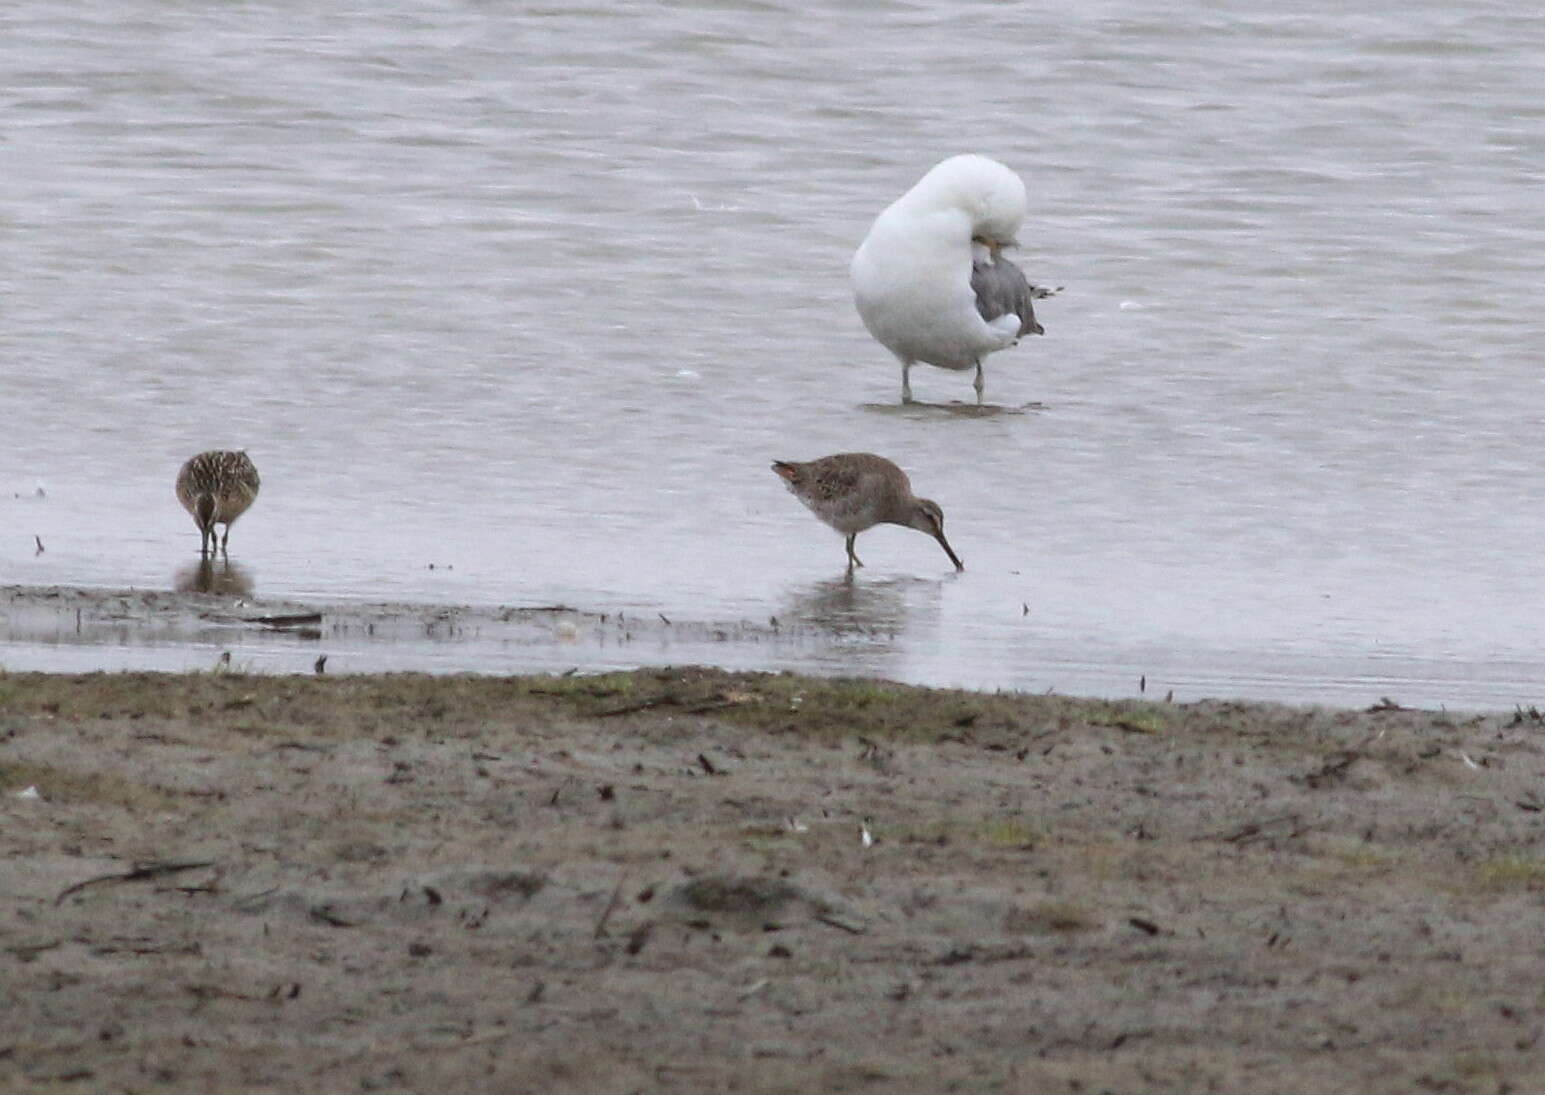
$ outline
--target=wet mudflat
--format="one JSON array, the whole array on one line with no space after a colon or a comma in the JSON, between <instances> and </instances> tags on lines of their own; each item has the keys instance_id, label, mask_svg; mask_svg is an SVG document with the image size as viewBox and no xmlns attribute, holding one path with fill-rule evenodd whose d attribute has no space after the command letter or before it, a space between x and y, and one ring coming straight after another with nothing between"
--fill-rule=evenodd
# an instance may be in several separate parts
<instances>
[{"instance_id":1,"label":"wet mudflat","mask_svg":"<svg viewBox=\"0 0 1545 1095\"><path fill-rule=\"evenodd\" d=\"M0 1087L104 1090L647 1091L1530 1091L1544 1089L1542 722L1534 711L1478 717L1387 708L1359 712L1216 703L1180 705L925 690L880 682L653 668L599 676L0 675Z\"/></svg>"},{"instance_id":2,"label":"wet mudflat","mask_svg":"<svg viewBox=\"0 0 1545 1095\"><path fill-rule=\"evenodd\" d=\"M326 672L384 672L408 668L444 672L531 672L630 668L646 661L755 661L765 650L798 651L829 638L829 630L793 621L687 620L629 606L600 612L559 604L491 606L255 598L248 591L218 584L241 570L220 568L213 586L189 585L173 591L55 587L0 586L0 668L63 671L98 669L201 670L217 666L266 673L310 672L319 662Z\"/></svg>"}]
</instances>

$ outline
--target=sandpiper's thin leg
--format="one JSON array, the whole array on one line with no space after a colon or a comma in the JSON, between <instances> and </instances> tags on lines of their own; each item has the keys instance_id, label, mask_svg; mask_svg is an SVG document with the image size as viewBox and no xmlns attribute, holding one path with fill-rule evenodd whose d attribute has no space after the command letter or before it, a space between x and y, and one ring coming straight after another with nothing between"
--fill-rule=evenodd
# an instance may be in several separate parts
<instances>
[{"instance_id":1,"label":"sandpiper's thin leg","mask_svg":"<svg viewBox=\"0 0 1545 1095\"><path fill-rule=\"evenodd\" d=\"M227 549L230 525L227 523L220 545L221 551L225 552Z\"/></svg>"},{"instance_id":2,"label":"sandpiper's thin leg","mask_svg":"<svg viewBox=\"0 0 1545 1095\"><path fill-rule=\"evenodd\" d=\"M905 404L914 402L909 379L910 363L903 363L902 402Z\"/></svg>"},{"instance_id":3,"label":"sandpiper's thin leg","mask_svg":"<svg viewBox=\"0 0 1545 1095\"><path fill-rule=\"evenodd\" d=\"M984 380L982 364L979 360L976 365L975 377L973 385L976 393L977 403L980 406L983 402Z\"/></svg>"},{"instance_id":4,"label":"sandpiper's thin leg","mask_svg":"<svg viewBox=\"0 0 1545 1095\"><path fill-rule=\"evenodd\" d=\"M846 540L846 549L849 562L849 568L850 572L854 567L863 567L864 565L860 559L856 556L855 549L856 533L848 536Z\"/></svg>"}]
</instances>

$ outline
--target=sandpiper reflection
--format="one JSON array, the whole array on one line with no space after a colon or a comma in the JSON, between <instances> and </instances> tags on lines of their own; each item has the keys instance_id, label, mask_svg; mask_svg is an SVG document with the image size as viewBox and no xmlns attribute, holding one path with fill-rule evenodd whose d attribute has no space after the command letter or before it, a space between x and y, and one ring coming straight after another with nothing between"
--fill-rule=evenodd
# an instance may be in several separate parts
<instances>
[{"instance_id":1,"label":"sandpiper reflection","mask_svg":"<svg viewBox=\"0 0 1545 1095\"><path fill-rule=\"evenodd\" d=\"M881 638L892 638L905 627L908 613L906 590L919 584L919 580L906 578L885 581L856 583L850 575L841 578L824 580L803 588L791 596L782 614L785 621L795 621L817 630L840 636L848 635Z\"/></svg>"},{"instance_id":2,"label":"sandpiper reflection","mask_svg":"<svg viewBox=\"0 0 1545 1095\"><path fill-rule=\"evenodd\" d=\"M224 558L217 560L212 553L204 555L197 561L181 567L174 574L173 587L176 592L251 597L253 588L253 579L250 571Z\"/></svg>"}]
</instances>

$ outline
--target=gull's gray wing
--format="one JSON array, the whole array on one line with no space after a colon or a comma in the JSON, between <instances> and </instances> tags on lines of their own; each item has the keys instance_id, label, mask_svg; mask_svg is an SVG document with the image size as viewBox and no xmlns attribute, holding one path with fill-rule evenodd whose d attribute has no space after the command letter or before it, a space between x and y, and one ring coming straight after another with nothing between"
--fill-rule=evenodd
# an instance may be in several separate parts
<instances>
[{"instance_id":1,"label":"gull's gray wing","mask_svg":"<svg viewBox=\"0 0 1545 1095\"><path fill-rule=\"evenodd\" d=\"M976 298L977 309L984 321L991 322L1006 315L1015 315L1020 319L1019 337L1029 334L1043 334L1044 330L1036 320L1032 300L1050 295L1047 291L1031 286L1018 266L1000 255L995 260L973 261L971 286Z\"/></svg>"}]
</instances>

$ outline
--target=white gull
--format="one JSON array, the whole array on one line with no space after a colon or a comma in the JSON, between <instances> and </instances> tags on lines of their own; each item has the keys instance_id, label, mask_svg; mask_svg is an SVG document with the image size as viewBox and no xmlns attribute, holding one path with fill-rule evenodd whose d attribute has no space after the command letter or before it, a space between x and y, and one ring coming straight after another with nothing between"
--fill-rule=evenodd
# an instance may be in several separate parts
<instances>
[{"instance_id":1,"label":"white gull","mask_svg":"<svg viewBox=\"0 0 1545 1095\"><path fill-rule=\"evenodd\" d=\"M1050 294L1029 284L1020 269L1001 254L1002 249L1017 246L1016 235L1024 220L1027 203L1024 184L1013 171L988 157L966 153L942 161L879 215L850 263L857 309L868 331L900 360L903 370L902 401L913 402L908 371L917 362L953 370L975 369L977 403L983 402L983 357L1016 344L1023 335L1044 333L1035 319L1032 300Z\"/></svg>"}]
</instances>

